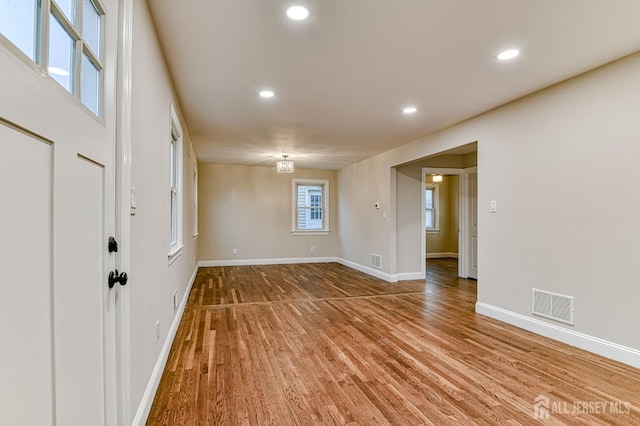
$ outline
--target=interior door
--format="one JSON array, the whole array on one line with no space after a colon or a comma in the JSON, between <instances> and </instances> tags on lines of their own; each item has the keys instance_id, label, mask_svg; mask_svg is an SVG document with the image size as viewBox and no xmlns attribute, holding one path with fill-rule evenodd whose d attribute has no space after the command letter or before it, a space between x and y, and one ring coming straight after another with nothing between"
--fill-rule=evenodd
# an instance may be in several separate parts
<instances>
[{"instance_id":1,"label":"interior door","mask_svg":"<svg viewBox=\"0 0 640 426\"><path fill-rule=\"evenodd\" d=\"M468 276L471 278L477 279L478 260L478 219L477 196L477 173L469 173L468 178L469 201L470 211L469 217L470 223L470 254L468 258Z\"/></svg>"}]
</instances>

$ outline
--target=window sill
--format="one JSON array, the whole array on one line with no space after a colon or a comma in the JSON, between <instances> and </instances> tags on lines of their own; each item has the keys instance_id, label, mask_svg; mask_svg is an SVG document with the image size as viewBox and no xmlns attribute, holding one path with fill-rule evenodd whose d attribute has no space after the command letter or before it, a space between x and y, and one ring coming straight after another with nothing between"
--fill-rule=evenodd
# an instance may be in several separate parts
<instances>
[{"instance_id":1,"label":"window sill","mask_svg":"<svg viewBox=\"0 0 640 426\"><path fill-rule=\"evenodd\" d=\"M328 235L331 233L327 230L319 230L317 231L291 231L291 235L296 236L313 236L324 235Z\"/></svg>"},{"instance_id":2,"label":"window sill","mask_svg":"<svg viewBox=\"0 0 640 426\"><path fill-rule=\"evenodd\" d=\"M176 245L168 255L168 264L171 265L182 253L182 251L184 247L184 245Z\"/></svg>"},{"instance_id":3,"label":"window sill","mask_svg":"<svg viewBox=\"0 0 640 426\"><path fill-rule=\"evenodd\" d=\"M427 234L431 234L431 233L435 234L436 233L440 233L440 229L429 229L425 231Z\"/></svg>"}]
</instances>

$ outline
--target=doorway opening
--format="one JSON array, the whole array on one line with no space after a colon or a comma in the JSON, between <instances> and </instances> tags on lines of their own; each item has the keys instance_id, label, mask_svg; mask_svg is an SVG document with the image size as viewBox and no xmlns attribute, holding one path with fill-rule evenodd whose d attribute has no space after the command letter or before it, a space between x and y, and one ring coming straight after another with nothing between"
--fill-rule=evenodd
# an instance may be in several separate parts
<instances>
[{"instance_id":1,"label":"doorway opening","mask_svg":"<svg viewBox=\"0 0 640 426\"><path fill-rule=\"evenodd\" d=\"M470 202L469 189L470 176L477 176L477 141L435 155L414 160L395 167L395 171L392 175L394 189L396 228L396 269L399 280L408 279L424 279L426 274L427 246L432 258L450 257L458 260L456 276L464 278L475 276L469 273L471 265L477 268L475 245L469 238L472 234L470 217L476 212L475 201ZM438 218L437 212L444 209L450 211L457 210L457 217ZM445 181L433 182L432 175L441 175ZM440 239L441 247L434 247L434 240ZM449 202L453 196L454 203ZM429 199L430 205L425 204ZM442 189L442 196L438 193Z\"/></svg>"},{"instance_id":2,"label":"doorway opening","mask_svg":"<svg viewBox=\"0 0 640 426\"><path fill-rule=\"evenodd\" d=\"M477 279L477 201L475 196L477 177L477 166L465 168L450 168L422 167L423 208L424 208L422 233L423 237L422 248L422 257L425 261L423 273L426 278L426 263L428 259L445 258L457 259L457 272L459 277Z\"/></svg>"},{"instance_id":3,"label":"doorway opening","mask_svg":"<svg viewBox=\"0 0 640 426\"><path fill-rule=\"evenodd\" d=\"M427 262L434 259L452 259L456 265L456 271L458 270L457 266L459 254L459 234L460 230L459 215L460 206L459 193L459 174L444 174L436 173L432 174L427 172L423 178L425 182L424 194L425 204L425 249L426 253L425 258Z\"/></svg>"}]
</instances>

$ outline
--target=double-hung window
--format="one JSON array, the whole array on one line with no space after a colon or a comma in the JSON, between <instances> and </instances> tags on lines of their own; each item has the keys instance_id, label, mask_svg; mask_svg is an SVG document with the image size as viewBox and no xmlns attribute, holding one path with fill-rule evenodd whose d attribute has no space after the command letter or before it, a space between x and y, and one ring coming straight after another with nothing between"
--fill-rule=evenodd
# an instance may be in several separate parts
<instances>
[{"instance_id":1,"label":"double-hung window","mask_svg":"<svg viewBox=\"0 0 640 426\"><path fill-rule=\"evenodd\" d=\"M177 116L172 107L171 114L171 124L169 154L169 195L170 217L169 242L169 255L170 259L176 256L180 251L183 246L182 235L182 155L182 131Z\"/></svg>"},{"instance_id":2,"label":"double-hung window","mask_svg":"<svg viewBox=\"0 0 640 426\"><path fill-rule=\"evenodd\" d=\"M11 42L31 60L47 71L49 76L75 97L95 115L101 117L103 113L103 50L105 11L99 0L0 0L0 34Z\"/></svg>"},{"instance_id":3,"label":"double-hung window","mask_svg":"<svg viewBox=\"0 0 640 426\"><path fill-rule=\"evenodd\" d=\"M329 231L329 182L326 180L313 180L293 179L293 198L292 221L292 232L294 235L315 234L327 234Z\"/></svg>"},{"instance_id":4,"label":"double-hung window","mask_svg":"<svg viewBox=\"0 0 640 426\"><path fill-rule=\"evenodd\" d=\"M439 205L439 186L435 184L427 184L425 190L425 228L426 232L439 232L439 213L438 209Z\"/></svg>"}]
</instances>

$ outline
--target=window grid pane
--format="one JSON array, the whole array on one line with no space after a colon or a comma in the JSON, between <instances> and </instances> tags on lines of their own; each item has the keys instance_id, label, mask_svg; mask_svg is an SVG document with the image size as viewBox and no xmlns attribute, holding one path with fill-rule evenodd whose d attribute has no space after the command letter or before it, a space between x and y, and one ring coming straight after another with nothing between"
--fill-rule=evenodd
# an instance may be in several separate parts
<instances>
[{"instance_id":1,"label":"window grid pane","mask_svg":"<svg viewBox=\"0 0 640 426\"><path fill-rule=\"evenodd\" d=\"M177 186L177 143L176 139L175 139L172 134L172 138L170 150L170 187L175 190Z\"/></svg>"},{"instance_id":2,"label":"window grid pane","mask_svg":"<svg viewBox=\"0 0 640 426\"><path fill-rule=\"evenodd\" d=\"M0 33L10 41L32 60L36 62L37 32L37 13L36 0L30 0L12 1L0 0Z\"/></svg>"},{"instance_id":3,"label":"window grid pane","mask_svg":"<svg viewBox=\"0 0 640 426\"><path fill-rule=\"evenodd\" d=\"M177 244L177 198L177 194L175 191L171 191L170 195L171 211L171 218L170 241L170 245L174 245Z\"/></svg>"},{"instance_id":4,"label":"window grid pane","mask_svg":"<svg viewBox=\"0 0 640 426\"><path fill-rule=\"evenodd\" d=\"M433 194L434 190L432 189L426 189L425 192L425 202L426 208L433 208Z\"/></svg>"},{"instance_id":5,"label":"window grid pane","mask_svg":"<svg viewBox=\"0 0 640 426\"><path fill-rule=\"evenodd\" d=\"M81 102L96 115L100 115L100 72L87 56L86 54L83 54L81 75L82 79L81 86Z\"/></svg>"},{"instance_id":6,"label":"window grid pane","mask_svg":"<svg viewBox=\"0 0 640 426\"><path fill-rule=\"evenodd\" d=\"M49 66L48 71L50 76L60 83L65 89L71 93L75 93L73 84L75 73L74 61L75 55L76 42L55 17L52 13L50 17L49 57Z\"/></svg>"},{"instance_id":7,"label":"window grid pane","mask_svg":"<svg viewBox=\"0 0 640 426\"><path fill-rule=\"evenodd\" d=\"M76 0L54 0L58 7L72 24L76 25L77 21L76 10L77 12L77 5Z\"/></svg>"},{"instance_id":8,"label":"window grid pane","mask_svg":"<svg viewBox=\"0 0 640 426\"><path fill-rule=\"evenodd\" d=\"M82 36L86 44L99 59L101 56L101 45L100 41L101 37L101 16L91 0L83 0L83 23Z\"/></svg>"},{"instance_id":9,"label":"window grid pane","mask_svg":"<svg viewBox=\"0 0 640 426\"><path fill-rule=\"evenodd\" d=\"M433 210L426 210L426 216L425 221L427 230L428 229L433 229L435 225L434 224L434 214Z\"/></svg>"}]
</instances>

